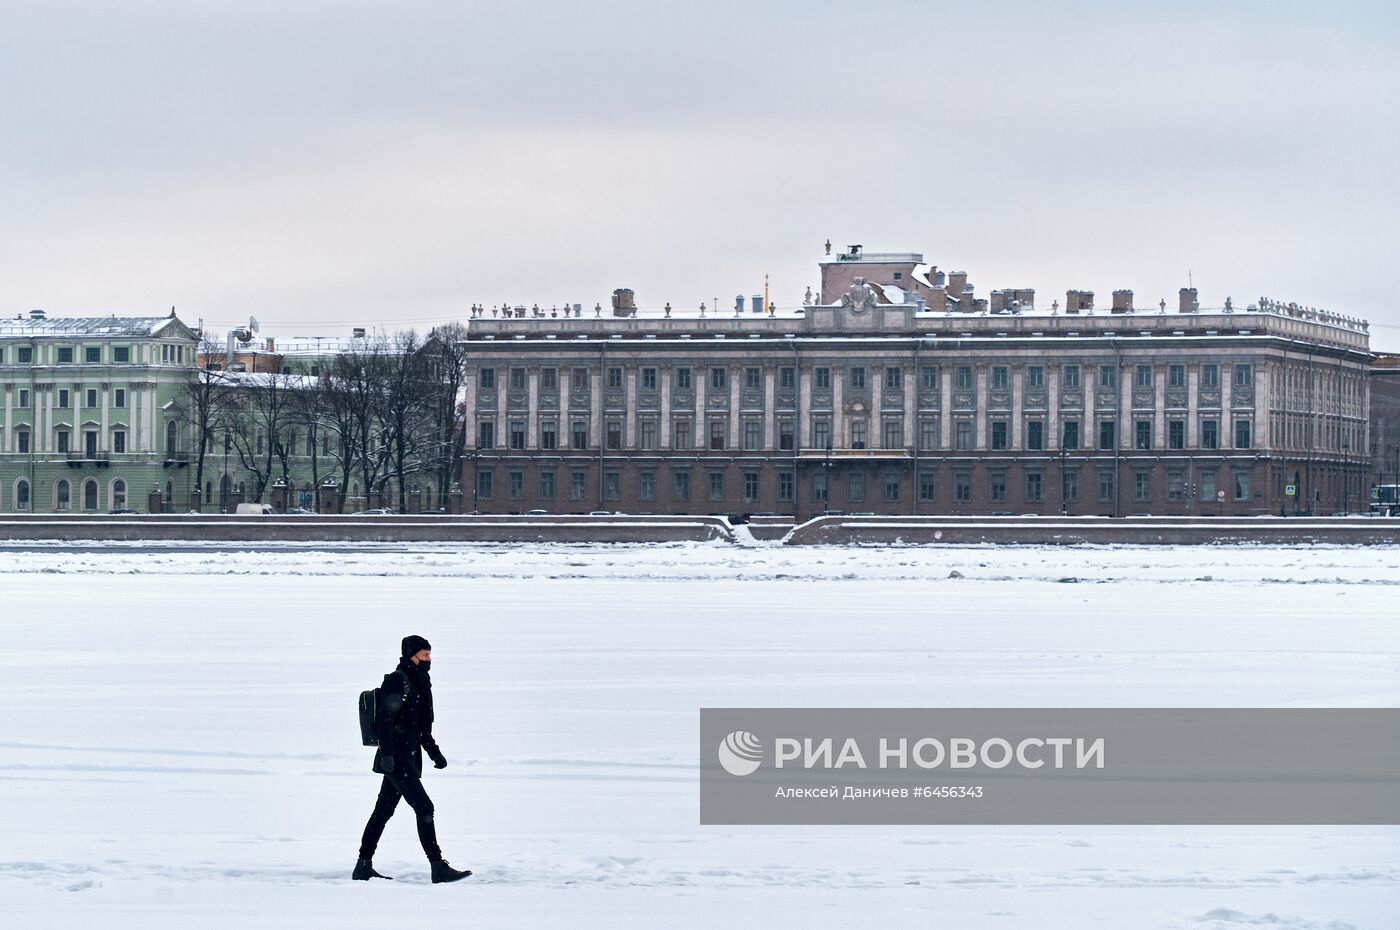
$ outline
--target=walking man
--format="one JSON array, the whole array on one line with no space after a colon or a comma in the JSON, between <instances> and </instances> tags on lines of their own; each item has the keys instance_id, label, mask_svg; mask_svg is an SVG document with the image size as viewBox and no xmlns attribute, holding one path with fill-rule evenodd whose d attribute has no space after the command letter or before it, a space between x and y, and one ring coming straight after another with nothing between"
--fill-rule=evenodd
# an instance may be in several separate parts
<instances>
[{"instance_id":1,"label":"walking man","mask_svg":"<svg viewBox=\"0 0 1400 930\"><path fill-rule=\"evenodd\" d=\"M396 670L385 676L380 692L379 745L373 768L383 779L376 805L365 827L353 879L390 878L373 870L372 859L380 838L401 797L406 799L415 814L419 839L431 865L432 883L453 882L471 875L470 870L455 870L444 860L436 839L433 804L422 786L422 751L426 751L437 769L445 768L448 762L431 735L434 717L430 678L431 646L423 636L409 635L402 640L400 661Z\"/></svg>"}]
</instances>

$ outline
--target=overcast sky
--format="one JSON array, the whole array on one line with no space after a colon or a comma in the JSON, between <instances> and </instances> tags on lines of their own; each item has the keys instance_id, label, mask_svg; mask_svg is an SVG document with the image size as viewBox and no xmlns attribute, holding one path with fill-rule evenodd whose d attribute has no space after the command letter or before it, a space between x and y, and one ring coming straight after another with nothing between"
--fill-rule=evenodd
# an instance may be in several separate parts
<instances>
[{"instance_id":1,"label":"overcast sky","mask_svg":"<svg viewBox=\"0 0 1400 930\"><path fill-rule=\"evenodd\" d=\"M967 271L978 290L1033 286L1044 306L1068 289L1134 289L1139 307L1174 298L1190 272L1206 306L1273 296L1372 319L1373 347L1400 350L1400 255L1400 4L1377 2L807 2L396 3L196 0L99 3L1 2L0 21L0 313L169 312L220 328L255 314L268 335L337 334L357 325L425 328L480 303L606 302L613 287L632 286L643 307L686 306L760 292L767 272L779 305L799 304L826 241L921 253L940 268Z\"/></svg>"}]
</instances>

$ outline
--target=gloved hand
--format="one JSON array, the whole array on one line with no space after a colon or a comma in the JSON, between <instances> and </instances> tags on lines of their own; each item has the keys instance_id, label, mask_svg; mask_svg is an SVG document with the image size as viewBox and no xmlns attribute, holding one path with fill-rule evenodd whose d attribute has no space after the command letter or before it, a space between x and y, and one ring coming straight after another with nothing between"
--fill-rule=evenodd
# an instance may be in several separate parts
<instances>
[{"instance_id":1,"label":"gloved hand","mask_svg":"<svg viewBox=\"0 0 1400 930\"><path fill-rule=\"evenodd\" d=\"M433 760L435 769L444 769L447 765L447 761L440 749L435 749L429 754Z\"/></svg>"},{"instance_id":2,"label":"gloved hand","mask_svg":"<svg viewBox=\"0 0 1400 930\"><path fill-rule=\"evenodd\" d=\"M395 767L395 763L392 754L386 753L381 753L379 760L381 770L385 773L393 773Z\"/></svg>"}]
</instances>

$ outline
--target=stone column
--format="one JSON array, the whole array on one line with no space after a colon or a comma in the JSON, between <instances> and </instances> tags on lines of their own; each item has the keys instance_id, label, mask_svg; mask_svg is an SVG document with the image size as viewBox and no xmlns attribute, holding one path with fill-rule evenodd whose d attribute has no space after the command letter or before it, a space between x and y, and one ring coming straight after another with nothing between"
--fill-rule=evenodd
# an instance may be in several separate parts
<instances>
[{"instance_id":1,"label":"stone column","mask_svg":"<svg viewBox=\"0 0 1400 930\"><path fill-rule=\"evenodd\" d=\"M1199 404L1198 399L1199 365L1188 365L1186 389L1188 393L1188 398L1186 432L1186 445L1188 449L1195 449L1199 447Z\"/></svg>"},{"instance_id":2,"label":"stone column","mask_svg":"<svg viewBox=\"0 0 1400 930\"><path fill-rule=\"evenodd\" d=\"M810 367L799 367L797 375L798 381L799 394L796 429L799 440L799 448L804 449L810 448L812 444L812 432L811 428L812 410L812 373Z\"/></svg>"},{"instance_id":3,"label":"stone column","mask_svg":"<svg viewBox=\"0 0 1400 930\"><path fill-rule=\"evenodd\" d=\"M589 433L591 446L601 448L604 440L603 433L604 424L603 395L603 382L606 376L606 364L594 369L594 376L591 380L591 404L590 427Z\"/></svg>"},{"instance_id":4,"label":"stone column","mask_svg":"<svg viewBox=\"0 0 1400 930\"><path fill-rule=\"evenodd\" d=\"M638 376L637 369L632 366L627 366L624 371L624 404L623 445L624 449L633 449L637 448L636 420L638 401Z\"/></svg>"},{"instance_id":5,"label":"stone column","mask_svg":"<svg viewBox=\"0 0 1400 930\"><path fill-rule=\"evenodd\" d=\"M509 388L509 366L503 366L497 370L496 382L497 402L497 411L495 433L495 448L503 448L508 445L509 437L509 408L508 404Z\"/></svg>"},{"instance_id":6,"label":"stone column","mask_svg":"<svg viewBox=\"0 0 1400 930\"><path fill-rule=\"evenodd\" d=\"M988 446L987 426L988 400L987 386L988 376L987 366L979 363L975 368L975 376L974 380L977 412L974 431L974 448L978 451L985 451Z\"/></svg>"},{"instance_id":7,"label":"stone column","mask_svg":"<svg viewBox=\"0 0 1400 930\"><path fill-rule=\"evenodd\" d=\"M767 450L775 450L777 446L775 405L776 401L776 370L771 367L764 367L763 374L764 418L763 441L763 448Z\"/></svg>"},{"instance_id":8,"label":"stone column","mask_svg":"<svg viewBox=\"0 0 1400 930\"><path fill-rule=\"evenodd\" d=\"M559 401L558 414L558 421L556 430L557 446L555 453L559 453L570 448L572 439L572 420L569 407L572 378L572 367L561 363L558 368L558 376L557 380ZM560 491L556 485L556 496Z\"/></svg>"},{"instance_id":9,"label":"stone column","mask_svg":"<svg viewBox=\"0 0 1400 930\"><path fill-rule=\"evenodd\" d=\"M884 367L872 365L870 369L871 385L871 410L868 419L868 430L867 449L878 449L883 448L883 408L882 399Z\"/></svg>"},{"instance_id":10,"label":"stone column","mask_svg":"<svg viewBox=\"0 0 1400 930\"><path fill-rule=\"evenodd\" d=\"M538 449L539 379L539 372L537 368L532 367L527 370L527 398L526 445L527 450L534 450Z\"/></svg>"},{"instance_id":11,"label":"stone column","mask_svg":"<svg viewBox=\"0 0 1400 930\"><path fill-rule=\"evenodd\" d=\"M692 435L693 442L692 451L708 449L707 391L709 374L708 367L692 367L692 385L694 392L694 411Z\"/></svg>"},{"instance_id":12,"label":"stone column","mask_svg":"<svg viewBox=\"0 0 1400 930\"><path fill-rule=\"evenodd\" d=\"M661 413L658 431L659 435L658 444L660 449L665 450L671 447L671 426L672 422L671 399L671 386L673 375L673 369L669 366L658 367L658 376L660 380ZM658 487L658 498L661 491Z\"/></svg>"},{"instance_id":13,"label":"stone column","mask_svg":"<svg viewBox=\"0 0 1400 930\"><path fill-rule=\"evenodd\" d=\"M918 441L918 430L917 401L919 389L919 371L915 368L904 368L901 382L904 390L904 400L902 413L904 446L908 448L915 446Z\"/></svg>"},{"instance_id":14,"label":"stone column","mask_svg":"<svg viewBox=\"0 0 1400 930\"><path fill-rule=\"evenodd\" d=\"M1154 404L1153 427L1153 450L1160 450L1166 448L1166 427L1165 398L1166 372L1159 372L1158 367L1153 365L1153 390Z\"/></svg>"},{"instance_id":15,"label":"stone column","mask_svg":"<svg viewBox=\"0 0 1400 930\"><path fill-rule=\"evenodd\" d=\"M729 390L730 398L728 427L729 435L727 446L730 450L740 449L740 425L742 405L742 386L743 368L739 366L730 366L729 371Z\"/></svg>"},{"instance_id":16,"label":"stone column","mask_svg":"<svg viewBox=\"0 0 1400 930\"><path fill-rule=\"evenodd\" d=\"M1058 451L1061 446L1062 435L1060 411L1060 385L1062 374L1062 366L1047 366L1047 372L1050 376L1047 387L1047 395L1046 450L1051 451Z\"/></svg>"},{"instance_id":17,"label":"stone column","mask_svg":"<svg viewBox=\"0 0 1400 930\"><path fill-rule=\"evenodd\" d=\"M1017 451L1023 450L1023 406L1022 399L1023 395L1024 365L1017 365L1012 368L1011 377L1012 404L1011 411L1011 431L1010 448Z\"/></svg>"},{"instance_id":18,"label":"stone column","mask_svg":"<svg viewBox=\"0 0 1400 930\"><path fill-rule=\"evenodd\" d=\"M472 368L464 380L464 403L463 424L465 449L475 449L477 442L477 417L476 413L477 391L477 380L479 376L479 368Z\"/></svg>"},{"instance_id":19,"label":"stone column","mask_svg":"<svg viewBox=\"0 0 1400 930\"><path fill-rule=\"evenodd\" d=\"M845 368L831 367L832 404L831 441L833 448L849 448L843 405L843 393Z\"/></svg>"},{"instance_id":20,"label":"stone column","mask_svg":"<svg viewBox=\"0 0 1400 930\"><path fill-rule=\"evenodd\" d=\"M946 364L939 367L941 401L939 414L940 450L947 451L952 447L952 388L954 377L954 373Z\"/></svg>"}]
</instances>

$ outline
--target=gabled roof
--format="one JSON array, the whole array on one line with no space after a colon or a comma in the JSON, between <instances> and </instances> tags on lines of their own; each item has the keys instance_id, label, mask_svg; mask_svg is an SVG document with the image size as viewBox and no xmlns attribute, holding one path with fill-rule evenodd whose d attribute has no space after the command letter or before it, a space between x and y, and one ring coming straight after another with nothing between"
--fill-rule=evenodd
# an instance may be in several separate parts
<instances>
[{"instance_id":1,"label":"gabled roof","mask_svg":"<svg viewBox=\"0 0 1400 930\"><path fill-rule=\"evenodd\" d=\"M27 316L0 320L0 337L68 338L89 336L98 337L148 337L183 338L193 341L199 338L182 322L172 314L164 316L138 317L119 317L114 315L101 317L48 317L37 319Z\"/></svg>"}]
</instances>

